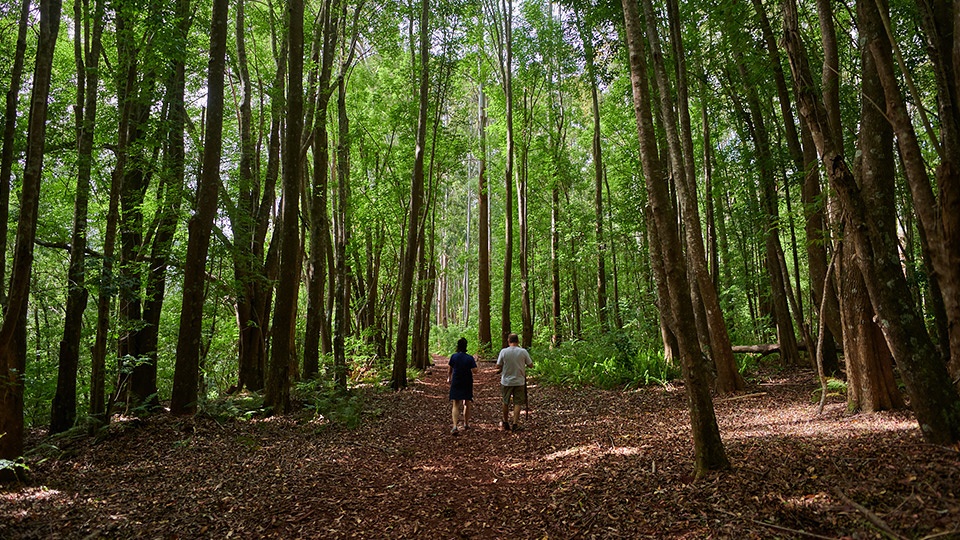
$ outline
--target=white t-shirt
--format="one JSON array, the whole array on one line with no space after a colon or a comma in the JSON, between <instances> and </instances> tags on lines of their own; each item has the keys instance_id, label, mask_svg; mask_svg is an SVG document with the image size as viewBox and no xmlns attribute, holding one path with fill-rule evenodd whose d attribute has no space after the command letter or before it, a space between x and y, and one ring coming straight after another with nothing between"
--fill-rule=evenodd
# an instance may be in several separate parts
<instances>
[{"instance_id":1,"label":"white t-shirt","mask_svg":"<svg viewBox=\"0 0 960 540\"><path fill-rule=\"evenodd\" d=\"M525 375L526 367L532 367L533 363L529 354L524 348L514 345L501 350L498 356L496 366L502 366L501 381L501 386L521 386L525 384Z\"/></svg>"}]
</instances>

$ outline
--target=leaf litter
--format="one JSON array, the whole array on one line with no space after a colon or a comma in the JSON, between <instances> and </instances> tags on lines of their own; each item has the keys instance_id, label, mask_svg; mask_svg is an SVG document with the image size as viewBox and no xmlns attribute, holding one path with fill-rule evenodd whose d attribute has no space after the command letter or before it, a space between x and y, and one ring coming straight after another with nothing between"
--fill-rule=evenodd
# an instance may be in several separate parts
<instances>
[{"instance_id":1,"label":"leaf litter","mask_svg":"<svg viewBox=\"0 0 960 540\"><path fill-rule=\"evenodd\" d=\"M482 361L476 379L472 428L451 436L445 358L435 357L436 364L402 393L368 391L366 420L356 430L336 425L318 426L313 418L297 416L221 423L209 418L173 418L161 415L130 424L114 423L108 437L70 439L52 457L31 459L31 483L0 490L0 539L184 538L743 538L960 538L960 470L957 450L924 443L912 415L906 411L849 415L842 397L833 397L820 417L810 393L819 386L811 372L776 373L741 395L715 397L715 407L731 469L694 479L689 415L682 385L616 391L531 385L523 432L500 431L499 381L492 364ZM35 447L49 443L36 432L28 442Z\"/></svg>"}]
</instances>

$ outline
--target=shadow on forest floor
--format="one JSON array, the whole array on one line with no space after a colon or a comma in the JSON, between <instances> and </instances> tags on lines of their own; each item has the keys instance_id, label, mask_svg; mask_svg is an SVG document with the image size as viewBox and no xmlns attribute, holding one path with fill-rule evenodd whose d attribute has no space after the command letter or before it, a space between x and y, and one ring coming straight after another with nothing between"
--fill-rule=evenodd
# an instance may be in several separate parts
<instances>
[{"instance_id":1,"label":"shadow on forest floor","mask_svg":"<svg viewBox=\"0 0 960 540\"><path fill-rule=\"evenodd\" d=\"M810 393L818 387L813 373L798 372L769 379L742 395L716 398L716 411L732 469L694 482L689 418L682 386L644 388L625 392L530 386L530 411L523 416L524 430L516 433L499 431L499 381L492 364L482 363L476 380L473 428L451 436L445 358L435 366L403 393L372 393L366 400L368 415L361 428L350 430L292 417L221 424L211 419L150 418L140 429L113 425L109 438L76 440L56 459L30 463L33 483L0 491L0 538L676 538L906 538L960 538L960 468L956 451L923 443L913 416L904 412L850 416L836 397L819 418Z\"/></svg>"}]
</instances>

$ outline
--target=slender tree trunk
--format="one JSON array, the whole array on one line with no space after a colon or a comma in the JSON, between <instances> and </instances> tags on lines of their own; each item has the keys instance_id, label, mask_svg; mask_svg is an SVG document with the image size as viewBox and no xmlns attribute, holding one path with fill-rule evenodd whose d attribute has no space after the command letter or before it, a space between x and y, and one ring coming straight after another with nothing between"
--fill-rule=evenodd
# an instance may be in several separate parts
<instances>
[{"instance_id":1,"label":"slender tree trunk","mask_svg":"<svg viewBox=\"0 0 960 540\"><path fill-rule=\"evenodd\" d=\"M429 35L428 31L429 13L429 0L421 0L420 24L419 107L414 165L411 186L411 195L407 227L407 242L402 256L398 320L396 345L391 382L391 387L396 391L407 387L408 348L410 333L410 307L417 256L419 224L423 204L424 190L424 166L428 108L429 102Z\"/></svg>"},{"instance_id":2,"label":"slender tree trunk","mask_svg":"<svg viewBox=\"0 0 960 540\"><path fill-rule=\"evenodd\" d=\"M480 141L480 151L478 181L478 337L480 350L489 351L492 347L491 312L490 300L491 296L490 267L489 189L486 173L486 98L481 84L479 89L478 124L478 129Z\"/></svg>"},{"instance_id":3,"label":"slender tree trunk","mask_svg":"<svg viewBox=\"0 0 960 540\"><path fill-rule=\"evenodd\" d=\"M325 245L330 242L329 236L325 236L327 220L327 193L329 185L329 137L327 127L328 106L334 87L330 85L339 28L339 1L325 0L322 5L315 34L319 47L319 76L313 148L314 168L310 197L309 230L310 236L307 269L307 298L304 346L304 378L313 378L318 374L321 349L321 336L325 322L325 300L324 295L328 269Z\"/></svg>"},{"instance_id":4,"label":"slender tree trunk","mask_svg":"<svg viewBox=\"0 0 960 540\"><path fill-rule=\"evenodd\" d=\"M50 434L60 433L72 427L76 419L76 389L83 313L86 307L88 295L85 279L85 253L87 242L87 220L92 162L92 151L99 81L99 62L104 10L102 0L95 3L92 36L87 36L91 49L85 50L83 33L78 29L82 27L89 29L89 25L77 25L78 30L75 35L75 56L78 83L76 115L78 128L78 174L68 276L68 287L63 338L60 343L57 389L52 402ZM85 21L88 16L80 2L75 2L74 15L76 21Z\"/></svg>"},{"instance_id":5,"label":"slender tree trunk","mask_svg":"<svg viewBox=\"0 0 960 540\"><path fill-rule=\"evenodd\" d=\"M205 135L202 170L197 187L196 210L188 225L189 235L183 285L183 298L170 412L175 415L189 414L197 410L200 351L204 297L205 268L213 220L216 212L220 179L220 165L222 145L224 86L228 7L228 0L214 0L211 24L210 55L208 66L208 77L207 122Z\"/></svg>"},{"instance_id":6,"label":"slender tree trunk","mask_svg":"<svg viewBox=\"0 0 960 540\"><path fill-rule=\"evenodd\" d=\"M790 285L786 283L780 262L782 250L779 235L779 215L772 156L769 137L763 115L763 111L754 87L750 82L750 75L744 64L742 56L738 56L738 68L740 76L747 88L747 105L750 112L744 112L757 155L761 187L761 207L764 217L765 260L770 280L770 295L780 348L780 355L785 366L800 366L800 360L798 347L787 296Z\"/></svg>"},{"instance_id":7,"label":"slender tree trunk","mask_svg":"<svg viewBox=\"0 0 960 540\"><path fill-rule=\"evenodd\" d=\"M587 76L591 94L592 132L591 154L593 163L594 181L594 226L596 238L597 280L597 309L600 332L607 332L608 324L605 256L606 246L603 227L603 165L601 139L602 139L600 117L598 83L594 63L594 53L592 28L586 26L578 14L576 20L584 50L584 56Z\"/></svg>"},{"instance_id":8,"label":"slender tree trunk","mask_svg":"<svg viewBox=\"0 0 960 540\"><path fill-rule=\"evenodd\" d=\"M40 4L40 30L37 48L27 138L26 159L21 186L20 207L8 299L0 329L0 434L0 459L15 460L23 454L24 432L24 375L26 364L26 317L33 263L33 249L36 233L44 152L49 91L52 77L52 65L61 16L61 0L48 0ZM7 469L1 473L8 476L12 470Z\"/></svg>"},{"instance_id":9,"label":"slender tree trunk","mask_svg":"<svg viewBox=\"0 0 960 540\"><path fill-rule=\"evenodd\" d=\"M2 138L2 150L0 150L0 257L7 261L7 239L9 215L9 199L11 183L15 133L16 135L18 105L26 46L26 39L29 26L28 19L31 4L30 0L22 0L18 28L18 34L10 78L10 85L6 93ZM0 309L7 307L6 272L6 262L0 265Z\"/></svg>"},{"instance_id":10,"label":"slender tree trunk","mask_svg":"<svg viewBox=\"0 0 960 540\"><path fill-rule=\"evenodd\" d=\"M294 331L295 327L295 316L299 287L300 238L299 233L299 205L302 164L299 151L303 127L303 61L304 35L303 31L304 7L302 0L288 0L286 4L288 55L286 114L286 132L284 136L283 157L281 214L278 232L281 237L279 251L279 281L285 285L277 288L272 327L272 342L266 383L265 404L271 407L274 414L285 414L290 408L291 359L295 353Z\"/></svg>"},{"instance_id":11,"label":"slender tree trunk","mask_svg":"<svg viewBox=\"0 0 960 540\"><path fill-rule=\"evenodd\" d=\"M807 120L829 179L845 210L854 246L861 255L858 260L873 307L879 318L885 338L901 371L911 402L925 439L936 444L951 444L960 440L960 400L934 345L914 304L897 258L891 258L884 248L885 240L882 230L868 212L867 205L851 171L846 164L839 143L825 125L826 109L813 90L811 71L800 36L796 0L787 0L784 4L785 39L793 76L799 89L800 111Z\"/></svg>"},{"instance_id":12,"label":"slender tree trunk","mask_svg":"<svg viewBox=\"0 0 960 540\"><path fill-rule=\"evenodd\" d=\"M559 203L560 187L560 180L555 174L551 194L551 307L551 337L551 347L558 347L562 341L561 310L561 289L559 252L560 248L559 217L560 207Z\"/></svg>"},{"instance_id":13,"label":"slender tree trunk","mask_svg":"<svg viewBox=\"0 0 960 540\"><path fill-rule=\"evenodd\" d=\"M678 339L682 369L686 385L695 453L695 476L700 477L709 471L728 468L729 464L722 443L707 380L708 371L698 345L690 301L684 258L681 252L681 242L675 227L676 216L669 196L667 178L660 164L652 116L643 37L637 5L629 0L623 0L626 40L628 45L631 79L644 174L651 210L656 227L655 233L661 244L661 252L655 255L662 255L668 282L670 311L668 317Z\"/></svg>"},{"instance_id":14,"label":"slender tree trunk","mask_svg":"<svg viewBox=\"0 0 960 540\"><path fill-rule=\"evenodd\" d=\"M239 110L240 144L239 189L238 204L231 216L231 226L234 233L233 255L234 261L234 277L238 284L236 307L239 338L238 353L238 382L235 390L248 389L258 391L264 389L271 287L265 262L265 240L274 202L277 179L279 175L280 119L282 112L282 102L278 99L271 100L268 158L264 181L260 183L258 153L253 134L251 102L253 89L249 74L245 41L245 7L243 1L237 3L236 18L236 38L238 74L244 90ZM281 95L284 89L286 42L282 45L273 90Z\"/></svg>"},{"instance_id":15,"label":"slender tree trunk","mask_svg":"<svg viewBox=\"0 0 960 540\"><path fill-rule=\"evenodd\" d=\"M686 72L684 54L678 26L674 32L674 48L681 77L678 83L681 123L674 111L671 89L657 32L656 19L651 0L644 0L644 10L658 88L672 171L675 178L683 221L687 251L686 259L691 266L693 284L699 291L709 330L710 356L717 368L717 388L719 392L731 392L745 387L745 383L740 375L733 355L729 336L720 306L719 299L707 268L695 186L692 141L687 100ZM674 19L679 16L674 5L673 13ZM681 143L681 130L686 143Z\"/></svg>"},{"instance_id":16,"label":"slender tree trunk","mask_svg":"<svg viewBox=\"0 0 960 540\"><path fill-rule=\"evenodd\" d=\"M142 342L154 368L145 374L146 380L141 391L157 393L157 373L155 368L158 358L159 333L162 307L165 297L166 273L179 220L185 180L185 147L184 138L187 116L185 105L185 79L187 42L191 21L189 0L178 0L177 5L178 41L181 46L176 50L183 51L171 60L171 76L167 87L169 109L168 118L169 129L167 150L162 174L163 198L158 213L159 220L151 251L151 261L147 282L147 291L143 317L146 324L143 330Z\"/></svg>"},{"instance_id":17,"label":"slender tree trunk","mask_svg":"<svg viewBox=\"0 0 960 540\"><path fill-rule=\"evenodd\" d=\"M504 176L504 212L505 216L504 257L501 314L501 347L507 347L507 339L512 330L511 320L514 238L514 208L512 190L514 171L515 145L514 137L513 90L512 60L513 54L512 24L513 14L513 0L500 0L501 8L502 28L498 28L498 32L502 32L499 68L500 68L505 102L506 144L506 160Z\"/></svg>"}]
</instances>

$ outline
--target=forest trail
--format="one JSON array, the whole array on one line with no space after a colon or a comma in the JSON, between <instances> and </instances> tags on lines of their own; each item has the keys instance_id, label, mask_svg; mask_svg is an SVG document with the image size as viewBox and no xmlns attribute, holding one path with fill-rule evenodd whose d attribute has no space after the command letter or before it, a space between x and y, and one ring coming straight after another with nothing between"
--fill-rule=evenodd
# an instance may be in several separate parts
<instances>
[{"instance_id":1,"label":"forest trail","mask_svg":"<svg viewBox=\"0 0 960 540\"><path fill-rule=\"evenodd\" d=\"M524 432L500 431L499 380L492 363L482 361L475 381L473 428L452 436L445 359L437 356L435 365L403 392L371 392L366 399L366 422L354 430L299 416L221 423L209 418L176 419L163 415L144 421L116 422L108 437L95 441L87 438L59 441L56 459L31 461L33 484L0 491L0 538L738 538L804 538L875 537L881 525L905 539L958 530L960 476L956 451L924 444L912 417L906 413L848 416L842 399L832 399L824 415L816 418L809 393L818 386L811 372L776 375L761 381L747 394L715 399L721 432L734 469L694 482L692 446L682 385L619 391L530 386L530 414L524 413Z\"/></svg>"}]
</instances>

